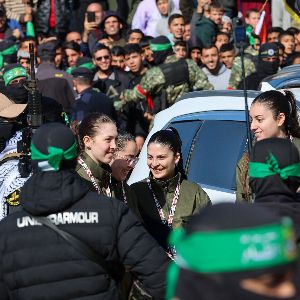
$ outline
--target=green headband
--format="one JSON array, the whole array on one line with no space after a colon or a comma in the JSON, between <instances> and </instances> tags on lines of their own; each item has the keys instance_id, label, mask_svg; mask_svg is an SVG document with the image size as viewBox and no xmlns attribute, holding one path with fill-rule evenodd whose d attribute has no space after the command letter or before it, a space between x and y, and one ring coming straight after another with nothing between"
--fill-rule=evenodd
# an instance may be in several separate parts
<instances>
[{"instance_id":1,"label":"green headband","mask_svg":"<svg viewBox=\"0 0 300 300\"><path fill-rule=\"evenodd\" d=\"M172 48L172 44L171 43L165 44L154 44L150 42L150 49L155 52L158 51L164 51L169 49Z\"/></svg>"},{"instance_id":2,"label":"green headband","mask_svg":"<svg viewBox=\"0 0 300 300\"><path fill-rule=\"evenodd\" d=\"M14 54L18 49L16 45L14 45L0 52L0 68L2 68L4 63L4 56L6 56Z\"/></svg>"},{"instance_id":3,"label":"green headband","mask_svg":"<svg viewBox=\"0 0 300 300\"><path fill-rule=\"evenodd\" d=\"M168 284L167 291L167 299L171 299L175 290L179 272L179 267L200 273L207 274L233 272L261 269L289 263L295 261L297 257L296 247L294 241L294 233L291 219L287 218L283 218L281 224L269 224L252 228L225 230L216 232L196 232L187 236L182 228L173 231L170 236L170 245L175 246L177 255L173 264L169 268L167 275Z\"/></svg>"},{"instance_id":4,"label":"green headband","mask_svg":"<svg viewBox=\"0 0 300 300\"><path fill-rule=\"evenodd\" d=\"M5 85L7 85L14 79L18 77L27 77L27 74L25 68L21 67L16 67L4 73L3 76L4 81Z\"/></svg>"},{"instance_id":5,"label":"green headband","mask_svg":"<svg viewBox=\"0 0 300 300\"><path fill-rule=\"evenodd\" d=\"M49 154L45 154L40 152L35 146L32 142L30 147L31 153L31 159L34 160L45 160L49 162L50 166L52 166L56 172L57 171L58 171L60 167L60 164L62 160L69 160L73 159L77 157L77 144L75 141L74 144L68 149L64 151L63 149L55 147L49 146L48 149Z\"/></svg>"},{"instance_id":6,"label":"green headband","mask_svg":"<svg viewBox=\"0 0 300 300\"><path fill-rule=\"evenodd\" d=\"M278 162L275 156L271 153L270 153L266 163L254 162L250 162L249 165L249 176L253 178L264 178L268 176L275 175L279 175L281 179L285 180L289 177L291 176L300 177L300 163L296 163L280 169L279 166Z\"/></svg>"}]
</instances>

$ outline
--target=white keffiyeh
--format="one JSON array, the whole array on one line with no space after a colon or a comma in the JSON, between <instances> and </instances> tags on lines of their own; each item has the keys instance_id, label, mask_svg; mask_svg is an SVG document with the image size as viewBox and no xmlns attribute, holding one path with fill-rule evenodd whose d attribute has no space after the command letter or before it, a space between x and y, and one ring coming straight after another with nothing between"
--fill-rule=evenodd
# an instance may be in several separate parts
<instances>
[{"instance_id":1,"label":"white keffiyeh","mask_svg":"<svg viewBox=\"0 0 300 300\"><path fill-rule=\"evenodd\" d=\"M16 159L11 159L0 165L0 221L7 215L7 204L4 197L6 197L16 190L22 187L29 177L27 178L21 178L20 174L18 170L18 162L19 162L18 158L14 158ZM7 154L17 153L17 142L22 139L22 132L17 132L7 143L5 148L0 154L0 160Z\"/></svg>"}]
</instances>

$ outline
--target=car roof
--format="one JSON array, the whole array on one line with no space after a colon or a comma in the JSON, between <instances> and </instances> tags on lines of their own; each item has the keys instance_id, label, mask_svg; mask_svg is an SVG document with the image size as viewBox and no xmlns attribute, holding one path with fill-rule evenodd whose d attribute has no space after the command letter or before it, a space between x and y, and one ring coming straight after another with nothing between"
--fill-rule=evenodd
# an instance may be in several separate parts
<instances>
[{"instance_id":1,"label":"car roof","mask_svg":"<svg viewBox=\"0 0 300 300\"><path fill-rule=\"evenodd\" d=\"M300 86L300 75L299 77L300 66L295 66L293 67L293 69L292 66L284 68L277 73L273 75L267 77L262 80L262 82L268 82L271 86L275 88L279 88L284 87L284 84L288 84L288 86Z\"/></svg>"},{"instance_id":2,"label":"car roof","mask_svg":"<svg viewBox=\"0 0 300 300\"><path fill-rule=\"evenodd\" d=\"M245 111L244 91L240 90L227 90L223 91L197 91L186 94L170 107L160 112L155 116L154 125L152 129L148 135L140 154L140 161L134 169L131 176L128 181L129 185L148 176L148 168L146 164L146 159L147 155L146 150L146 146L150 137L157 131L165 127L173 120L185 116L190 116L192 118L195 113L208 112L220 112L220 116L225 111ZM262 92L258 91L247 91L248 101L249 107L256 96L257 97Z\"/></svg>"}]
</instances>

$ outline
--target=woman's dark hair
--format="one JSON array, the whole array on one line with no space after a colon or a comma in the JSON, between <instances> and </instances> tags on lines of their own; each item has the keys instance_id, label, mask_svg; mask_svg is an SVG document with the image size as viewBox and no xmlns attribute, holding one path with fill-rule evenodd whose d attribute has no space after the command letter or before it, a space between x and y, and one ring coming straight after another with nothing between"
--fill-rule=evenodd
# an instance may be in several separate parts
<instances>
[{"instance_id":1,"label":"woman's dark hair","mask_svg":"<svg viewBox=\"0 0 300 300\"><path fill-rule=\"evenodd\" d=\"M85 146L83 140L84 136L95 137L97 134L97 130L102 126L100 125L110 123L116 125L115 121L108 116L100 113L94 113L87 115L82 121L78 127L78 133L79 143L81 150L84 150Z\"/></svg>"},{"instance_id":2,"label":"woman's dark hair","mask_svg":"<svg viewBox=\"0 0 300 300\"><path fill-rule=\"evenodd\" d=\"M178 132L175 128L171 127L169 127L169 128L165 130L161 130L157 132L152 135L148 142L148 146L152 143L157 143L166 146L168 146L170 150L174 153L174 155L178 153L180 154L180 159L177 166L177 170L180 172L183 179L187 179L187 177L183 166L183 162L181 150L182 142L180 136Z\"/></svg>"},{"instance_id":3,"label":"woman's dark hair","mask_svg":"<svg viewBox=\"0 0 300 300\"><path fill-rule=\"evenodd\" d=\"M253 105L257 103L266 105L272 112L274 119L278 117L280 113L284 113L285 117L284 126L285 133L290 136L300 138L300 127L298 119L297 109L295 97L294 97L293 93L287 90L284 90L284 95L282 92L271 90L272 91L267 91L263 93L256 97L252 103Z\"/></svg>"},{"instance_id":4,"label":"woman's dark hair","mask_svg":"<svg viewBox=\"0 0 300 300\"><path fill-rule=\"evenodd\" d=\"M121 151L125 148L127 143L131 141L135 143L135 139L134 136L129 133L119 133L116 142L116 147L115 152Z\"/></svg>"},{"instance_id":5,"label":"woman's dark hair","mask_svg":"<svg viewBox=\"0 0 300 300\"><path fill-rule=\"evenodd\" d=\"M63 44L63 48L64 50L69 49L73 50L79 53L81 52L81 49L79 44L73 41L69 41L71 42L67 42Z\"/></svg>"}]
</instances>

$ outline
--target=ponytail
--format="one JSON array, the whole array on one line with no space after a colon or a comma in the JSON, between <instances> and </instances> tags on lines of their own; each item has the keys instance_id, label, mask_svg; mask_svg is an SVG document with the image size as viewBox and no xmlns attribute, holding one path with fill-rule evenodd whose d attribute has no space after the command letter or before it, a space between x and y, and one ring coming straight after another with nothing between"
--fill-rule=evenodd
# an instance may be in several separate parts
<instances>
[{"instance_id":1,"label":"ponytail","mask_svg":"<svg viewBox=\"0 0 300 300\"><path fill-rule=\"evenodd\" d=\"M300 127L298 119L297 107L295 98L292 92L286 90L282 92L276 90L267 91L262 93L253 100L252 105L258 103L266 105L272 112L275 120L281 112L285 115L284 128L285 134L294 137L300 138Z\"/></svg>"},{"instance_id":2,"label":"ponytail","mask_svg":"<svg viewBox=\"0 0 300 300\"><path fill-rule=\"evenodd\" d=\"M285 95L287 100L288 100L290 108L290 113L289 115L286 123L287 133L293 137L295 137L300 138L300 127L298 117L298 112L295 98L293 94L293 93L288 90L284 90Z\"/></svg>"},{"instance_id":3,"label":"ponytail","mask_svg":"<svg viewBox=\"0 0 300 300\"><path fill-rule=\"evenodd\" d=\"M169 127L168 130L172 131L177 138L180 144L180 147L178 152L180 155L180 157L179 161L177 165L177 169L178 171L181 175L182 179L187 179L187 177L186 173L184 169L183 163L182 148L182 141L178 132L174 127Z\"/></svg>"}]
</instances>

